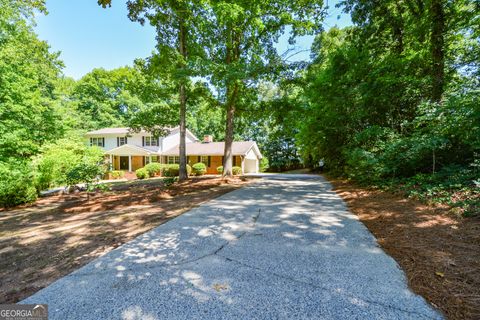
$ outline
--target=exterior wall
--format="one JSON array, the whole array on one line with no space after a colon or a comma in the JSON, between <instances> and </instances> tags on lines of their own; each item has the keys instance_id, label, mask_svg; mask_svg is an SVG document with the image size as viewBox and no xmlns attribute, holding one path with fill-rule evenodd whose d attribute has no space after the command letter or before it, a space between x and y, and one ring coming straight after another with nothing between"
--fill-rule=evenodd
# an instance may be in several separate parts
<instances>
[{"instance_id":1,"label":"exterior wall","mask_svg":"<svg viewBox=\"0 0 480 320\"><path fill-rule=\"evenodd\" d=\"M245 159L244 166L244 173L258 173L259 171L259 163L258 159Z\"/></svg>"},{"instance_id":2,"label":"exterior wall","mask_svg":"<svg viewBox=\"0 0 480 320\"><path fill-rule=\"evenodd\" d=\"M180 134L178 129L177 129L173 131L167 136L162 139L160 144L161 148L161 152L162 151L168 150L180 144ZM188 133L186 136L186 143L194 142L194 141Z\"/></svg>"},{"instance_id":3,"label":"exterior wall","mask_svg":"<svg viewBox=\"0 0 480 320\"><path fill-rule=\"evenodd\" d=\"M257 158L257 156L254 150L252 149L254 148L250 149L248 153L245 155L245 159L249 159L256 160Z\"/></svg>"},{"instance_id":4,"label":"exterior wall","mask_svg":"<svg viewBox=\"0 0 480 320\"><path fill-rule=\"evenodd\" d=\"M210 159L210 167L207 168L207 173L210 174L218 174L217 169L218 167L223 165L223 157L221 156L211 156Z\"/></svg>"},{"instance_id":5,"label":"exterior wall","mask_svg":"<svg viewBox=\"0 0 480 320\"><path fill-rule=\"evenodd\" d=\"M142 156L132 156L132 171L134 171L143 167L144 165L144 157Z\"/></svg>"}]
</instances>

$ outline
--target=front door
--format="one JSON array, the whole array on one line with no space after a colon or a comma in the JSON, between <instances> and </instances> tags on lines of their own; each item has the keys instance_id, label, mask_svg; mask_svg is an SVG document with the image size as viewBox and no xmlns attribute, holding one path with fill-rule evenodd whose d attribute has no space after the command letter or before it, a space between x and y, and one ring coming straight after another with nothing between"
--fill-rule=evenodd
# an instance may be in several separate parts
<instances>
[{"instance_id":1,"label":"front door","mask_svg":"<svg viewBox=\"0 0 480 320\"><path fill-rule=\"evenodd\" d=\"M128 171L129 169L129 157L127 156L120 156L120 170L124 170Z\"/></svg>"}]
</instances>

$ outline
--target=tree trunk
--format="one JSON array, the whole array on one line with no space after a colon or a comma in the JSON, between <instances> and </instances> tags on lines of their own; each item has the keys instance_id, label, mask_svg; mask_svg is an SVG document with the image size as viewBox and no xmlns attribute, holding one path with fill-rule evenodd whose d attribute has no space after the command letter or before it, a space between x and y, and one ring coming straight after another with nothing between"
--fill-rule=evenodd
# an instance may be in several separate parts
<instances>
[{"instance_id":1,"label":"tree trunk","mask_svg":"<svg viewBox=\"0 0 480 320\"><path fill-rule=\"evenodd\" d=\"M223 177L231 177L233 174L232 170L233 162L232 146L234 137L234 119L237 100L239 85L237 80L227 80L226 97L227 95L226 104L226 121L225 142L223 168ZM239 50L240 52L238 35L229 26L229 36L227 40L226 59L226 63L227 65L237 61L240 57Z\"/></svg>"},{"instance_id":2,"label":"tree trunk","mask_svg":"<svg viewBox=\"0 0 480 320\"><path fill-rule=\"evenodd\" d=\"M445 15L442 0L431 0L431 24L432 22L431 41L432 67L432 93L431 100L434 102L440 102L442 98L444 90L445 73L444 69L445 65L444 38L445 28Z\"/></svg>"},{"instance_id":3,"label":"tree trunk","mask_svg":"<svg viewBox=\"0 0 480 320\"><path fill-rule=\"evenodd\" d=\"M179 181L183 181L189 178L188 177L186 166L187 163L186 158L186 103L187 99L186 94L186 87L184 79L181 78L179 88L179 98L180 120L180 124L179 129L180 133L179 154ZM184 61L182 61L181 66L183 69L185 66L185 62L187 57L186 42L186 34L185 25L182 19L179 24L179 51Z\"/></svg>"},{"instance_id":4,"label":"tree trunk","mask_svg":"<svg viewBox=\"0 0 480 320\"><path fill-rule=\"evenodd\" d=\"M226 176L230 177L234 174L232 172L233 163L233 159L232 148L234 132L234 118L236 106L236 97L238 93L238 84L234 83L232 89L230 85L227 89L227 101L226 120L225 143L224 155L223 172L223 176L226 177Z\"/></svg>"}]
</instances>

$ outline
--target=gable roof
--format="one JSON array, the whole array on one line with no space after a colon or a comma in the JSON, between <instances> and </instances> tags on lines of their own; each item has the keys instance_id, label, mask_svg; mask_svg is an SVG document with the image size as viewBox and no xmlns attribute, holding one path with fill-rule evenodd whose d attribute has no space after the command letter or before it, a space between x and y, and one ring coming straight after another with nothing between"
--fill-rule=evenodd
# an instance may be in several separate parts
<instances>
[{"instance_id":1,"label":"gable roof","mask_svg":"<svg viewBox=\"0 0 480 320\"><path fill-rule=\"evenodd\" d=\"M206 143L195 142L191 143L186 143L186 155L196 155L200 156L205 155L212 155L223 156L224 154L225 142L214 142ZM245 155L252 149L252 147L258 158L263 158L255 142L253 141L239 141L232 143L232 155ZM162 155L175 156L179 154L179 145L163 152L162 151Z\"/></svg>"},{"instance_id":2,"label":"gable roof","mask_svg":"<svg viewBox=\"0 0 480 320\"><path fill-rule=\"evenodd\" d=\"M107 154L116 155L142 155L146 156L150 155L154 155L158 154L157 152L141 147L129 144L125 144L110 150L106 152Z\"/></svg>"}]
</instances>

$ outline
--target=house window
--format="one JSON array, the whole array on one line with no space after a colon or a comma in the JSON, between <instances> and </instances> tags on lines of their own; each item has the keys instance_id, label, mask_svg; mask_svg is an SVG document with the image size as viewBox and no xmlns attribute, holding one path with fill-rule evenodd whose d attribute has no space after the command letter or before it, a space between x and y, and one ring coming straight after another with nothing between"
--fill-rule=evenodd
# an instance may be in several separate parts
<instances>
[{"instance_id":1,"label":"house window","mask_svg":"<svg viewBox=\"0 0 480 320\"><path fill-rule=\"evenodd\" d=\"M157 156L145 156L144 158L144 162L145 164L154 163L158 163L159 161L159 157ZM151 162L150 160L151 158Z\"/></svg>"},{"instance_id":2,"label":"house window","mask_svg":"<svg viewBox=\"0 0 480 320\"><path fill-rule=\"evenodd\" d=\"M90 138L90 146L95 146L104 147L104 138Z\"/></svg>"},{"instance_id":3,"label":"house window","mask_svg":"<svg viewBox=\"0 0 480 320\"><path fill-rule=\"evenodd\" d=\"M209 165L209 157L207 156L201 156L200 158L200 162L206 164L204 165L208 167Z\"/></svg>"},{"instance_id":4,"label":"house window","mask_svg":"<svg viewBox=\"0 0 480 320\"><path fill-rule=\"evenodd\" d=\"M170 164L179 164L179 156L168 156L167 159L167 163Z\"/></svg>"},{"instance_id":5,"label":"house window","mask_svg":"<svg viewBox=\"0 0 480 320\"><path fill-rule=\"evenodd\" d=\"M151 136L148 136L144 137L144 145L147 146L158 146L158 139L155 138Z\"/></svg>"},{"instance_id":6,"label":"house window","mask_svg":"<svg viewBox=\"0 0 480 320\"><path fill-rule=\"evenodd\" d=\"M127 137L118 137L117 140L117 145L120 146L127 144Z\"/></svg>"}]
</instances>

